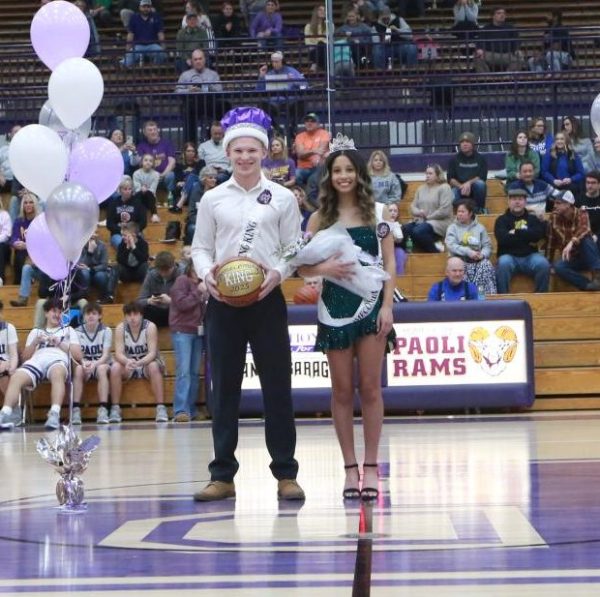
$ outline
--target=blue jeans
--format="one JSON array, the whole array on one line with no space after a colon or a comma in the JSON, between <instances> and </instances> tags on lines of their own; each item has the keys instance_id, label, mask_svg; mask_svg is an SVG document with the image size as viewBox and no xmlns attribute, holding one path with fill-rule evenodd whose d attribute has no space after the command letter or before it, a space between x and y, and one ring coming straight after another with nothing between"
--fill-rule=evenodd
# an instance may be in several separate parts
<instances>
[{"instance_id":1,"label":"blue jeans","mask_svg":"<svg viewBox=\"0 0 600 597\"><path fill-rule=\"evenodd\" d=\"M29 264L25 264L22 270L20 286L19 291L19 296L27 298L31 295L31 288L33 280L37 280L41 272L36 266Z\"/></svg>"},{"instance_id":2,"label":"blue jeans","mask_svg":"<svg viewBox=\"0 0 600 597\"><path fill-rule=\"evenodd\" d=\"M135 44L132 51L126 53L124 60L124 65L127 67L131 67L135 64L142 61L146 55L150 56L151 60L154 64L162 64L166 62L167 55L160 44L156 43L157 44Z\"/></svg>"},{"instance_id":3,"label":"blue jeans","mask_svg":"<svg viewBox=\"0 0 600 597\"><path fill-rule=\"evenodd\" d=\"M200 366L203 347L203 336L179 332L172 332L171 334L176 364L175 392L173 404L173 415L183 412L195 416L197 410L196 403L198 399L200 378Z\"/></svg>"},{"instance_id":4,"label":"blue jeans","mask_svg":"<svg viewBox=\"0 0 600 597\"><path fill-rule=\"evenodd\" d=\"M375 66L380 69L384 69L388 60L392 61L397 60L402 64L411 66L417 64L417 46L412 43L380 43L373 46L373 57Z\"/></svg>"},{"instance_id":5,"label":"blue jeans","mask_svg":"<svg viewBox=\"0 0 600 597\"><path fill-rule=\"evenodd\" d=\"M485 208L487 193L487 187L485 181L478 180L473 182L471 186L471 193L469 197L475 202L479 212L480 211ZM468 197L462 196L459 188L453 188L454 199L453 202L455 204L461 199L467 198Z\"/></svg>"},{"instance_id":6,"label":"blue jeans","mask_svg":"<svg viewBox=\"0 0 600 597\"><path fill-rule=\"evenodd\" d=\"M438 249L435 247L435 243L438 239L431 224L424 222L412 222L402 226L404 237L410 236L417 247L429 253L439 253Z\"/></svg>"},{"instance_id":7,"label":"blue jeans","mask_svg":"<svg viewBox=\"0 0 600 597\"><path fill-rule=\"evenodd\" d=\"M585 290L590 281L587 277L577 272L584 270L600 271L600 253L591 236L587 236L579 244L577 253L572 254L571 258L567 261L560 259L553 263L555 271L558 276L581 290Z\"/></svg>"},{"instance_id":8,"label":"blue jeans","mask_svg":"<svg viewBox=\"0 0 600 597\"><path fill-rule=\"evenodd\" d=\"M107 270L99 271L88 269L80 269L79 274L82 286L86 288L93 286L97 288L101 299L106 298L108 294L112 294L109 291L109 273Z\"/></svg>"},{"instance_id":9,"label":"blue jeans","mask_svg":"<svg viewBox=\"0 0 600 597\"><path fill-rule=\"evenodd\" d=\"M317 167L311 168L297 168L295 172L296 172L296 184L300 186L304 186L311 175L316 171Z\"/></svg>"},{"instance_id":10,"label":"blue jeans","mask_svg":"<svg viewBox=\"0 0 600 597\"><path fill-rule=\"evenodd\" d=\"M549 287L550 265L547 259L542 255L536 252L527 256L517 257L506 254L502 255L498 258L496 270L497 284L497 290L499 294L509 293L510 281L515 273L522 273L534 278L535 286L535 292L548 292Z\"/></svg>"}]
</instances>

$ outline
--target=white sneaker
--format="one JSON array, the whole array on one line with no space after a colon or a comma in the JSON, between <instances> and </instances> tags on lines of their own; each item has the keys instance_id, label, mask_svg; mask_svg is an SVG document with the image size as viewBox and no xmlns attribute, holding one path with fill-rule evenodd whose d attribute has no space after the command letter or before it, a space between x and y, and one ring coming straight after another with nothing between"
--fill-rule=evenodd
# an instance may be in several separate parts
<instances>
[{"instance_id":1,"label":"white sneaker","mask_svg":"<svg viewBox=\"0 0 600 597\"><path fill-rule=\"evenodd\" d=\"M98 408L97 415L96 423L99 424L109 424L108 409L102 406Z\"/></svg>"},{"instance_id":2,"label":"white sneaker","mask_svg":"<svg viewBox=\"0 0 600 597\"><path fill-rule=\"evenodd\" d=\"M80 407L74 407L73 410L71 420L71 424L74 425L81 425L82 423L81 411Z\"/></svg>"},{"instance_id":3,"label":"white sneaker","mask_svg":"<svg viewBox=\"0 0 600 597\"><path fill-rule=\"evenodd\" d=\"M122 422L122 418L121 409L119 405L112 405L110 411L110 413L108 419L109 423L120 423Z\"/></svg>"},{"instance_id":4,"label":"white sneaker","mask_svg":"<svg viewBox=\"0 0 600 597\"><path fill-rule=\"evenodd\" d=\"M10 415L4 412L0 411L0 429L11 429L21 424L22 414L20 407L15 407Z\"/></svg>"},{"instance_id":5,"label":"white sneaker","mask_svg":"<svg viewBox=\"0 0 600 597\"><path fill-rule=\"evenodd\" d=\"M434 243L436 248L439 251L437 252L443 253L445 249L445 247L444 243L440 240Z\"/></svg>"},{"instance_id":6,"label":"white sneaker","mask_svg":"<svg viewBox=\"0 0 600 597\"><path fill-rule=\"evenodd\" d=\"M156 408L156 415L155 420L157 423L160 422L168 422L169 420L167 409L164 404L159 404Z\"/></svg>"},{"instance_id":7,"label":"white sneaker","mask_svg":"<svg viewBox=\"0 0 600 597\"><path fill-rule=\"evenodd\" d=\"M45 421L45 428L50 430L54 430L59 428L60 424L60 413L52 410L48 412L46 423Z\"/></svg>"}]
</instances>

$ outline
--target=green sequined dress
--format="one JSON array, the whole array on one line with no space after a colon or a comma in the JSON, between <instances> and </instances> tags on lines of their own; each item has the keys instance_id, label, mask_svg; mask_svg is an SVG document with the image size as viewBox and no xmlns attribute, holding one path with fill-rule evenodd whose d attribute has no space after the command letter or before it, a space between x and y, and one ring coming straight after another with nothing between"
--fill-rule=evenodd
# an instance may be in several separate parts
<instances>
[{"instance_id":1,"label":"green sequined dress","mask_svg":"<svg viewBox=\"0 0 600 597\"><path fill-rule=\"evenodd\" d=\"M331 350L348 348L359 338L366 335L377 333L377 317L383 301L383 293L380 293L377 303L369 315L363 319L340 327L335 327L319 322L315 350L325 352ZM361 297L343 288L332 282L324 280L321 297L331 317L335 319L350 317L355 313L361 303ZM364 251L374 256L378 256L378 240L374 228L370 226L356 226L347 229L355 244ZM393 328L388 335L387 347L394 342L395 334Z\"/></svg>"}]
</instances>

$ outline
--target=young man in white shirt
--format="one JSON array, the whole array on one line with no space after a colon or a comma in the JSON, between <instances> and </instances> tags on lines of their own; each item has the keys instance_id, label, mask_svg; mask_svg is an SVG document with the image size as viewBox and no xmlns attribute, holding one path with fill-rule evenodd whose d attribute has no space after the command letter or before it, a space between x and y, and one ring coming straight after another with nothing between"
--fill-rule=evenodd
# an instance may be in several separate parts
<instances>
[{"instance_id":1,"label":"young man in white shirt","mask_svg":"<svg viewBox=\"0 0 600 597\"><path fill-rule=\"evenodd\" d=\"M211 481L204 489L194 495L196 501L210 501L236 497L234 477L239 467L234 453L237 447L239 407L247 343L251 347L262 388L265 413L265 432L267 447L272 459L270 468L278 483L278 498L288 500L304 500L304 492L296 481L298 464L294 457L296 438L291 390L291 358L285 301L280 286L281 281L291 273L289 265L276 255L279 248L294 243L300 235L300 213L294 195L284 187L268 180L261 171L261 162L267 154L270 118L258 108L236 108L226 114L222 122L225 129L223 144L234 171L230 179L205 194L199 206L195 233L192 245L192 256L197 273L204 281L211 295L205 321L211 365L211 376L213 385L212 426L215 457L209 466ZM237 256L248 256L261 264L265 271L265 278L256 302L248 306L234 307L224 303L216 285L215 273L220 263Z\"/></svg>"},{"instance_id":2,"label":"young man in white shirt","mask_svg":"<svg viewBox=\"0 0 600 597\"><path fill-rule=\"evenodd\" d=\"M72 328L61 326L62 311L61 302L56 299L49 299L44 303L45 325L43 329L35 328L30 331L22 353L23 363L11 377L5 395L3 414L9 409L14 410L18 403L21 390L28 388L35 388L40 381L48 380L51 384L51 405L45 425L47 429L56 430L60 424L60 411L65 394L65 385L69 372L69 361L72 356L79 363L82 356L77 336ZM12 428L15 424L5 420L0 419L0 428Z\"/></svg>"}]
</instances>

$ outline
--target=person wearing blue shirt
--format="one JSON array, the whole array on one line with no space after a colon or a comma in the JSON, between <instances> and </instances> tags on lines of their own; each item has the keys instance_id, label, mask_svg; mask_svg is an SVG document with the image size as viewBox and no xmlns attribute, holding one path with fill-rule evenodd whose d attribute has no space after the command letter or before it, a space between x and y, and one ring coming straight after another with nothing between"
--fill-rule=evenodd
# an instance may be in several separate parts
<instances>
[{"instance_id":1,"label":"person wearing blue shirt","mask_svg":"<svg viewBox=\"0 0 600 597\"><path fill-rule=\"evenodd\" d=\"M163 24L161 17L152 10L152 0L140 0L139 9L139 13L135 13L131 18L129 22L127 38L127 53L123 63L125 67L132 67L138 60L142 60L145 55L149 55L153 63L158 64L163 64L167 57L164 47L165 38Z\"/></svg>"},{"instance_id":2,"label":"person wearing blue shirt","mask_svg":"<svg viewBox=\"0 0 600 597\"><path fill-rule=\"evenodd\" d=\"M465 280L465 266L463 260L457 257L450 257L447 262L446 269L446 277L441 281L434 284L429 291L427 301L452 301L475 300L479 299L477 287L472 283Z\"/></svg>"}]
</instances>

